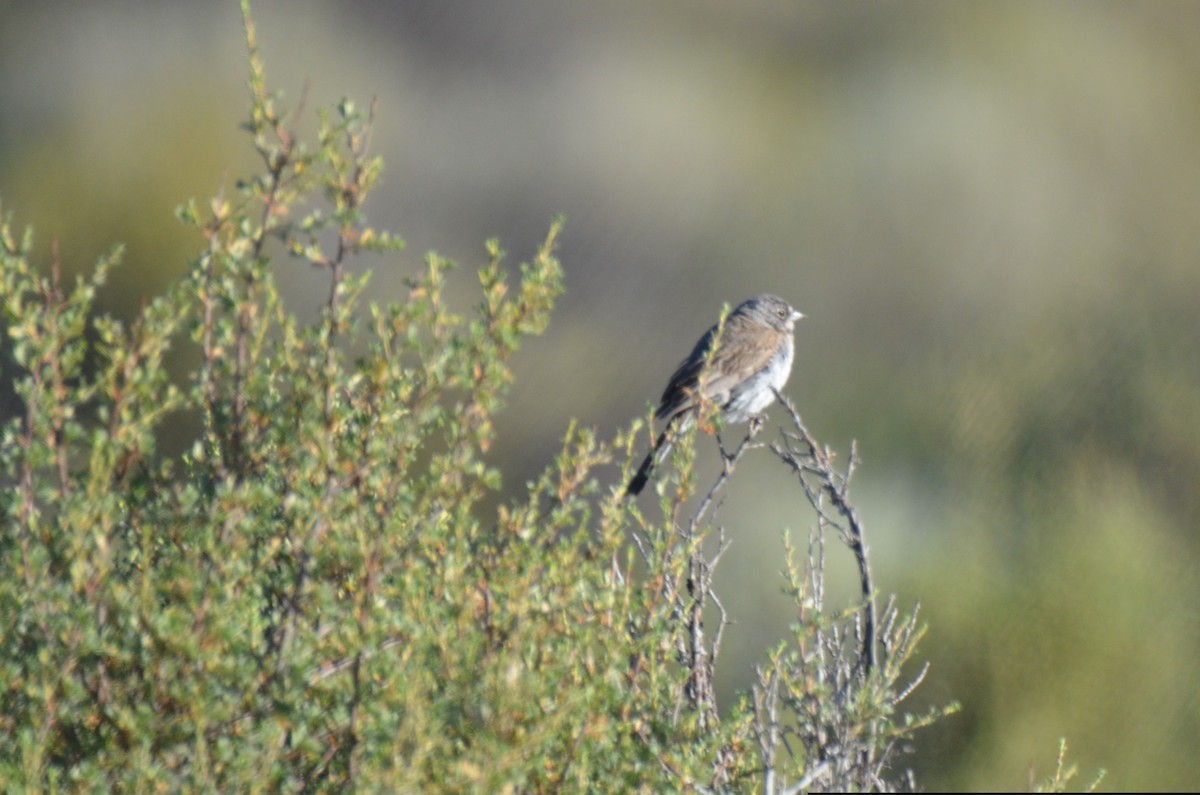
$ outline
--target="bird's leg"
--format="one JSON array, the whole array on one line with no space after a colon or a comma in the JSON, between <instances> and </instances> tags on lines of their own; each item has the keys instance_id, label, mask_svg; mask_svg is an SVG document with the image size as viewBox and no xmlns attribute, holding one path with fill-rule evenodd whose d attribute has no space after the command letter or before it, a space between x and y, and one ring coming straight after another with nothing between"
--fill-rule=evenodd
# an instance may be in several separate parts
<instances>
[{"instance_id":1,"label":"bird's leg","mask_svg":"<svg viewBox=\"0 0 1200 795\"><path fill-rule=\"evenodd\" d=\"M749 435L752 439L756 435L765 423L765 415L761 414L756 414L749 418Z\"/></svg>"}]
</instances>

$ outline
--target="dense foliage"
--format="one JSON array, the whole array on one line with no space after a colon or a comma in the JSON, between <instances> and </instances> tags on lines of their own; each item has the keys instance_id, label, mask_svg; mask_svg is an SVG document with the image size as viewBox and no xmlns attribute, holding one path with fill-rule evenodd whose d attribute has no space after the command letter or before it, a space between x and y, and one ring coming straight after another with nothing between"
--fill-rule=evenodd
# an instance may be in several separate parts
<instances>
[{"instance_id":1,"label":"dense foliage","mask_svg":"<svg viewBox=\"0 0 1200 795\"><path fill-rule=\"evenodd\" d=\"M0 227L0 290L9 358L4 365L24 410L6 423L0 445L0 518L0 788L136 791L659 792L793 792L812 789L886 789L913 784L895 762L904 740L938 714L902 715L898 706L925 674L909 668L921 627L890 599L877 610L862 527L846 491L857 456L841 471L783 398L792 426L770 449L797 477L797 498L813 509L813 532L800 552L787 537L782 586L796 604L792 634L761 654L756 687L736 704L717 705L711 682L728 616L712 586L712 572L729 545L708 511L744 453L762 445L750 436L725 456L722 474L707 491L694 483L690 439L679 445L652 518L623 497L623 478L599 477L595 467L617 460L626 475L641 422L609 442L572 426L557 457L521 499L491 510L484 505L500 479L486 457L518 344L545 328L563 279L554 251L559 221L514 281L502 268L499 244L488 243L478 307L468 316L451 311L443 295L448 262L431 253L401 302L364 302L367 279L348 270L360 254L398 250L401 241L368 225L361 209L381 169L368 150L372 118L347 101L323 115L315 148L305 147L266 86L248 12L252 104L247 128L263 167L235 191L179 213L205 240L186 278L125 324L95 310L95 296L120 253L102 259L90 276L65 285L56 260L43 273L33 265L33 237ZM288 268L316 266L328 275L329 295L318 319L305 324L282 302L276 283ZM847 544L859 564L862 600L847 606L827 606L823 579L826 542ZM196 440L179 455L158 449L162 429L198 417ZM195 361L181 379L168 364Z\"/></svg>"}]
</instances>

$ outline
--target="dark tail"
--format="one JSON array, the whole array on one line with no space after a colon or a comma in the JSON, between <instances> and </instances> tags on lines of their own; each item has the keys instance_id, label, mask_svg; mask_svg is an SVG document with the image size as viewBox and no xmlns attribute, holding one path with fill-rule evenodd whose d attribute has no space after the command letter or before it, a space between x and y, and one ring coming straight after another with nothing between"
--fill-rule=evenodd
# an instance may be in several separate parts
<instances>
[{"instance_id":1,"label":"dark tail","mask_svg":"<svg viewBox=\"0 0 1200 795\"><path fill-rule=\"evenodd\" d=\"M654 467L670 449L671 444L667 439L670 428L669 424L658 437L654 445L641 464L636 473L629 483L625 492L627 496L636 496L643 490Z\"/></svg>"}]
</instances>

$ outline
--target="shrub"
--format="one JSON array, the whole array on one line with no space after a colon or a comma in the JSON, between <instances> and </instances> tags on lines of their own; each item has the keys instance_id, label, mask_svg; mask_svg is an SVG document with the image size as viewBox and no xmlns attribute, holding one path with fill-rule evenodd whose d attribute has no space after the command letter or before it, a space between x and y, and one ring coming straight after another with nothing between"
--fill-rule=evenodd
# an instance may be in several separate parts
<instances>
[{"instance_id":1,"label":"shrub","mask_svg":"<svg viewBox=\"0 0 1200 795\"><path fill-rule=\"evenodd\" d=\"M792 634L764 654L753 692L719 710L711 680L727 618L710 578L728 544L709 511L743 454L762 445L750 435L724 457L724 471L706 492L695 484L691 438L682 440L651 519L594 469L615 459L627 477L641 421L607 441L579 427L568 428L559 454L522 498L487 510L500 475L484 458L511 374L508 363L524 337L543 331L563 281L554 252L560 220L514 281L502 268L499 244L488 242L479 304L471 315L454 313L443 296L448 261L431 253L402 301L364 302L366 280L346 267L361 254L399 250L402 241L367 224L362 208L381 170L368 151L372 116L346 101L322 116L316 147L306 147L268 89L245 5L250 58L250 134L263 168L224 196L179 211L205 240L185 279L124 324L93 309L94 297L121 252L103 258L90 276L65 285L55 261L45 275L32 266L32 236L0 228L0 280L12 379L23 410L4 427L0 602L0 773L1 788L125 791L670 792L792 792L822 789L888 789L913 783L893 765L902 743L935 715L898 717L897 707L925 673L900 679L922 631L891 599L877 614L862 526L846 494L856 455L842 473L781 396L792 424L770 448L793 471L816 520L804 551L788 548L784 582L797 610ZM328 274L328 296L319 319L304 324L281 302L275 278L300 261ZM842 609L825 604L824 544L846 542L859 562L862 600ZM160 450L162 430L188 416L199 418L197 438L178 456ZM168 374L168 360L189 360L197 363L183 378Z\"/></svg>"}]
</instances>

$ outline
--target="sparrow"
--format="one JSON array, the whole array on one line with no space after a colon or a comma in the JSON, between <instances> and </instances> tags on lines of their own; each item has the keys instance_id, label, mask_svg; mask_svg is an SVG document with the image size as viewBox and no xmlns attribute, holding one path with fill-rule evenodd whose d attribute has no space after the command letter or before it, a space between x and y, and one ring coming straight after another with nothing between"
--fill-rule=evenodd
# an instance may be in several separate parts
<instances>
[{"instance_id":1,"label":"sparrow","mask_svg":"<svg viewBox=\"0 0 1200 795\"><path fill-rule=\"evenodd\" d=\"M707 330L669 379L655 414L667 423L625 490L627 495L637 495L642 491L653 469L668 453L675 438L695 421L704 403L716 404L725 423L740 423L756 417L774 400L774 391L782 388L790 375L794 351L794 323L805 316L779 297L771 294L760 294L746 300L727 316L722 330L720 322ZM715 342L716 350L709 356Z\"/></svg>"}]
</instances>

